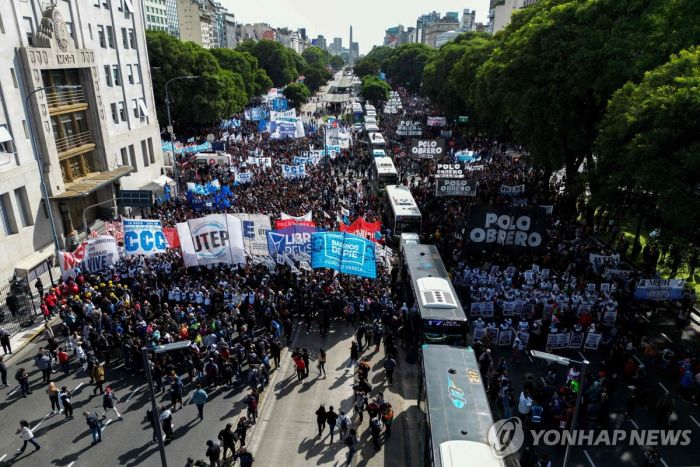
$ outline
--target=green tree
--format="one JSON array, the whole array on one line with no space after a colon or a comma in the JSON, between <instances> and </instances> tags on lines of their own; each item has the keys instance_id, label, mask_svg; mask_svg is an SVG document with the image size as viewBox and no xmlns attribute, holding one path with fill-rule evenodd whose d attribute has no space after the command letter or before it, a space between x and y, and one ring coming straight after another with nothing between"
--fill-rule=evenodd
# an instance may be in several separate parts
<instances>
[{"instance_id":1,"label":"green tree","mask_svg":"<svg viewBox=\"0 0 700 467\"><path fill-rule=\"evenodd\" d=\"M284 95L292 105L293 107L298 109L301 105L307 102L311 95L309 88L303 83L294 83L287 85L283 92Z\"/></svg>"},{"instance_id":2,"label":"green tree","mask_svg":"<svg viewBox=\"0 0 700 467\"><path fill-rule=\"evenodd\" d=\"M273 82L267 74L265 70L259 67L256 71L254 78L255 82L256 95L261 95L267 93L269 89L273 88Z\"/></svg>"},{"instance_id":3,"label":"green tree","mask_svg":"<svg viewBox=\"0 0 700 467\"><path fill-rule=\"evenodd\" d=\"M310 66L320 66L322 67L328 65L330 59L330 55L326 52L317 47L314 46L306 48L302 53L302 56L306 62Z\"/></svg>"},{"instance_id":4,"label":"green tree","mask_svg":"<svg viewBox=\"0 0 700 467\"><path fill-rule=\"evenodd\" d=\"M220 66L224 69L240 75L243 81L248 99L251 99L259 94L256 81L256 74L258 69L257 59L248 53L230 49L222 48L217 48L209 50L217 59Z\"/></svg>"},{"instance_id":5,"label":"green tree","mask_svg":"<svg viewBox=\"0 0 700 467\"><path fill-rule=\"evenodd\" d=\"M331 57L328 64L335 70L339 70L343 68L345 64L341 56L331 56Z\"/></svg>"},{"instance_id":6,"label":"green tree","mask_svg":"<svg viewBox=\"0 0 700 467\"><path fill-rule=\"evenodd\" d=\"M694 242L700 230L700 197L697 190L700 185L700 133L697 128L700 121L700 48L692 48L673 56L669 62L647 73L639 84L628 83L615 93L609 102L606 115L600 124L600 132L595 143L597 158L593 175L598 178L600 187L596 197L599 203L618 204L625 200L628 205L638 207L639 218L653 216L663 226L662 234L672 236L677 235Z\"/></svg>"},{"instance_id":7,"label":"green tree","mask_svg":"<svg viewBox=\"0 0 700 467\"><path fill-rule=\"evenodd\" d=\"M389 80L394 84L403 86L408 90L415 93L420 90L425 65L436 52L436 51L421 43L408 43L400 46L393 52L382 66L381 69L385 71Z\"/></svg>"},{"instance_id":8,"label":"green tree","mask_svg":"<svg viewBox=\"0 0 700 467\"><path fill-rule=\"evenodd\" d=\"M256 43L252 53L257 59L260 65L266 72L276 87L281 87L295 80L298 75L293 55L286 50L289 50L296 55L292 50L286 48L280 43L268 40L263 40Z\"/></svg>"},{"instance_id":9,"label":"green tree","mask_svg":"<svg viewBox=\"0 0 700 467\"><path fill-rule=\"evenodd\" d=\"M240 43L236 48L236 50L242 52L246 52L254 56L255 54L255 50L257 42L256 41L251 39L247 39Z\"/></svg>"},{"instance_id":10,"label":"green tree","mask_svg":"<svg viewBox=\"0 0 700 467\"><path fill-rule=\"evenodd\" d=\"M326 70L324 66L318 65L308 65L302 72L305 78L304 82L310 90L310 91L315 92L322 86L330 79L332 75Z\"/></svg>"},{"instance_id":11,"label":"green tree","mask_svg":"<svg viewBox=\"0 0 700 467\"><path fill-rule=\"evenodd\" d=\"M370 75L362 77L361 94L367 100L373 102L385 101L388 99L391 89L390 85L376 76Z\"/></svg>"},{"instance_id":12,"label":"green tree","mask_svg":"<svg viewBox=\"0 0 700 467\"><path fill-rule=\"evenodd\" d=\"M592 146L608 100L624 83L640 79L645 71L657 66L672 53L691 46L700 36L700 4L691 0L654 1L622 0L581 1L577 0L543 0L515 14L512 23L497 37L498 43L490 57L477 73L477 106L480 119L490 119L493 125L503 125L503 132L512 129L515 139L529 150L534 162L549 171L565 167L569 209L572 214L575 196L583 192L583 185L579 170L585 160L592 167L593 157ZM591 179L591 190L596 191L596 180Z\"/></svg>"}]
</instances>

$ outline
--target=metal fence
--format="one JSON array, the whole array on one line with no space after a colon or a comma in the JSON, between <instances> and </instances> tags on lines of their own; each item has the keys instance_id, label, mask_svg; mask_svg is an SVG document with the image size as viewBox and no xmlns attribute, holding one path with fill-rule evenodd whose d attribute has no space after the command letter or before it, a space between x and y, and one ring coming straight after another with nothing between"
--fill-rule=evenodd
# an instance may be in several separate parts
<instances>
[{"instance_id":1,"label":"metal fence","mask_svg":"<svg viewBox=\"0 0 700 467\"><path fill-rule=\"evenodd\" d=\"M38 296L30 290L25 279L14 279L0 285L0 327L11 336L24 328L34 325L40 318L40 310L37 304L38 300Z\"/></svg>"}]
</instances>

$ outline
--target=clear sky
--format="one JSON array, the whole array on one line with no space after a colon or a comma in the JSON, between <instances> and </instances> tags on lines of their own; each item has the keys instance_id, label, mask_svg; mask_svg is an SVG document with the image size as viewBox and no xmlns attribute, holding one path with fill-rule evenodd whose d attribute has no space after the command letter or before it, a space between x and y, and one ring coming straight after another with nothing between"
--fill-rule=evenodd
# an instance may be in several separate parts
<instances>
[{"instance_id":1,"label":"clear sky","mask_svg":"<svg viewBox=\"0 0 700 467\"><path fill-rule=\"evenodd\" d=\"M353 25L353 40L359 44L361 54L366 54L374 45L382 45L385 29L402 23L405 27L415 25L416 17L437 10L442 16L449 11L458 11L461 19L463 9L467 8L476 11L477 22L487 22L489 0L352 0L348 1L334 0L219 0L227 9L234 14L238 23L252 23L263 22L275 27L287 27L294 29L305 27L308 35L314 38L320 34L325 36L327 42L331 42L333 37L342 37L344 47L348 47L349 33L349 26Z\"/></svg>"}]
</instances>

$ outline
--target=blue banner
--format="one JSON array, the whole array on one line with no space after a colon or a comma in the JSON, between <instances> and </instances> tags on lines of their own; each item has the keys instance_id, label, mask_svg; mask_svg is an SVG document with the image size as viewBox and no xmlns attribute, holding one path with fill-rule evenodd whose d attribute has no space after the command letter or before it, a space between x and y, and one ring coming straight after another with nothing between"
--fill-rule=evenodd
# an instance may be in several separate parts
<instances>
[{"instance_id":1,"label":"blue banner","mask_svg":"<svg viewBox=\"0 0 700 467\"><path fill-rule=\"evenodd\" d=\"M296 122L280 121L270 121L269 125L270 139L294 138L296 135Z\"/></svg>"},{"instance_id":2,"label":"blue banner","mask_svg":"<svg viewBox=\"0 0 700 467\"><path fill-rule=\"evenodd\" d=\"M191 182L187 182L187 191L197 195L201 195L206 196L217 192L222 188L218 180L218 179L211 182L204 184L199 184Z\"/></svg>"},{"instance_id":3,"label":"blue banner","mask_svg":"<svg viewBox=\"0 0 700 467\"><path fill-rule=\"evenodd\" d=\"M228 129L235 128L239 128L241 125L241 121L238 119L234 118L226 120L222 120L220 124L220 128L225 130Z\"/></svg>"},{"instance_id":4,"label":"blue banner","mask_svg":"<svg viewBox=\"0 0 700 467\"><path fill-rule=\"evenodd\" d=\"M264 118L262 108L260 107L255 107L251 108L251 120L256 121L262 120Z\"/></svg>"},{"instance_id":5,"label":"blue banner","mask_svg":"<svg viewBox=\"0 0 700 467\"><path fill-rule=\"evenodd\" d=\"M481 159L480 155L474 151L468 150L462 150L464 151L459 151L455 153L455 158L457 162L470 163Z\"/></svg>"},{"instance_id":6,"label":"blue banner","mask_svg":"<svg viewBox=\"0 0 700 467\"><path fill-rule=\"evenodd\" d=\"M294 225L284 229L268 231L267 236L269 254L274 258L278 255L287 255L293 258L297 257L301 254L311 255L311 235L318 230L314 227L299 225Z\"/></svg>"},{"instance_id":7,"label":"blue banner","mask_svg":"<svg viewBox=\"0 0 700 467\"><path fill-rule=\"evenodd\" d=\"M139 254L148 255L165 252L167 248L167 241L163 232L160 220L145 220L123 219L124 243L125 251L126 255L135 255Z\"/></svg>"},{"instance_id":8,"label":"blue banner","mask_svg":"<svg viewBox=\"0 0 700 467\"><path fill-rule=\"evenodd\" d=\"M268 123L267 120L263 119L260 119L258 123L258 131L262 133L267 131L267 127Z\"/></svg>"},{"instance_id":9,"label":"blue banner","mask_svg":"<svg viewBox=\"0 0 700 467\"><path fill-rule=\"evenodd\" d=\"M332 269L342 273L376 279L376 262L375 243L358 236L341 232L320 232L311 234L311 265L313 269L324 268Z\"/></svg>"},{"instance_id":10,"label":"blue banner","mask_svg":"<svg viewBox=\"0 0 700 467\"><path fill-rule=\"evenodd\" d=\"M282 165L282 172L283 178L287 179L300 178L306 178L306 165Z\"/></svg>"},{"instance_id":11,"label":"blue banner","mask_svg":"<svg viewBox=\"0 0 700 467\"><path fill-rule=\"evenodd\" d=\"M275 111L286 111L288 108L288 102L286 98L284 97L277 97L272 100L272 109Z\"/></svg>"}]
</instances>

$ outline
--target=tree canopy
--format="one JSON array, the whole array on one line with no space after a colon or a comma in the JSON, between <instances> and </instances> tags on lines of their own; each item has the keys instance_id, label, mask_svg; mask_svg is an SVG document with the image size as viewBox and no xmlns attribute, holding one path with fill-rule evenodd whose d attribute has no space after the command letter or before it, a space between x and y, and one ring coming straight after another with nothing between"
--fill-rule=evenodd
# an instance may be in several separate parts
<instances>
[{"instance_id":1,"label":"tree canopy","mask_svg":"<svg viewBox=\"0 0 700 467\"><path fill-rule=\"evenodd\" d=\"M237 51L247 52L256 57L261 68L263 68L272 81L273 85L277 87L282 87L296 80L299 74L306 64L303 58L290 49L277 42L269 40L262 40L256 43L251 41L245 41L238 46Z\"/></svg>"},{"instance_id":2,"label":"tree canopy","mask_svg":"<svg viewBox=\"0 0 700 467\"><path fill-rule=\"evenodd\" d=\"M387 47L375 47L361 60L355 66L355 74L359 76L378 75L381 70L386 74L388 79L392 84L402 86L413 92L419 91L423 77L423 71L426 64L436 51L423 44L417 43L406 43L394 49Z\"/></svg>"},{"instance_id":3,"label":"tree canopy","mask_svg":"<svg viewBox=\"0 0 700 467\"><path fill-rule=\"evenodd\" d=\"M655 217L663 225L662 234L674 234L694 241L700 231L700 197L697 190L700 185L700 133L697 128L700 123L700 49L694 48L673 56L669 62L647 73L639 84L628 83L614 94L608 105L607 112L600 124L600 132L595 142L597 158L594 174L598 179L600 187L596 198L602 203L618 203L623 199L644 205L645 215Z\"/></svg>"},{"instance_id":4,"label":"tree canopy","mask_svg":"<svg viewBox=\"0 0 700 467\"><path fill-rule=\"evenodd\" d=\"M371 75L367 75L362 78L361 93L366 100L374 102L385 101L388 99L391 88L389 84L375 76Z\"/></svg>"},{"instance_id":5,"label":"tree canopy","mask_svg":"<svg viewBox=\"0 0 700 467\"><path fill-rule=\"evenodd\" d=\"M283 92L284 95L292 105L293 107L298 109L302 104L306 103L311 95L309 88L303 83L294 83L287 85Z\"/></svg>"}]
</instances>

